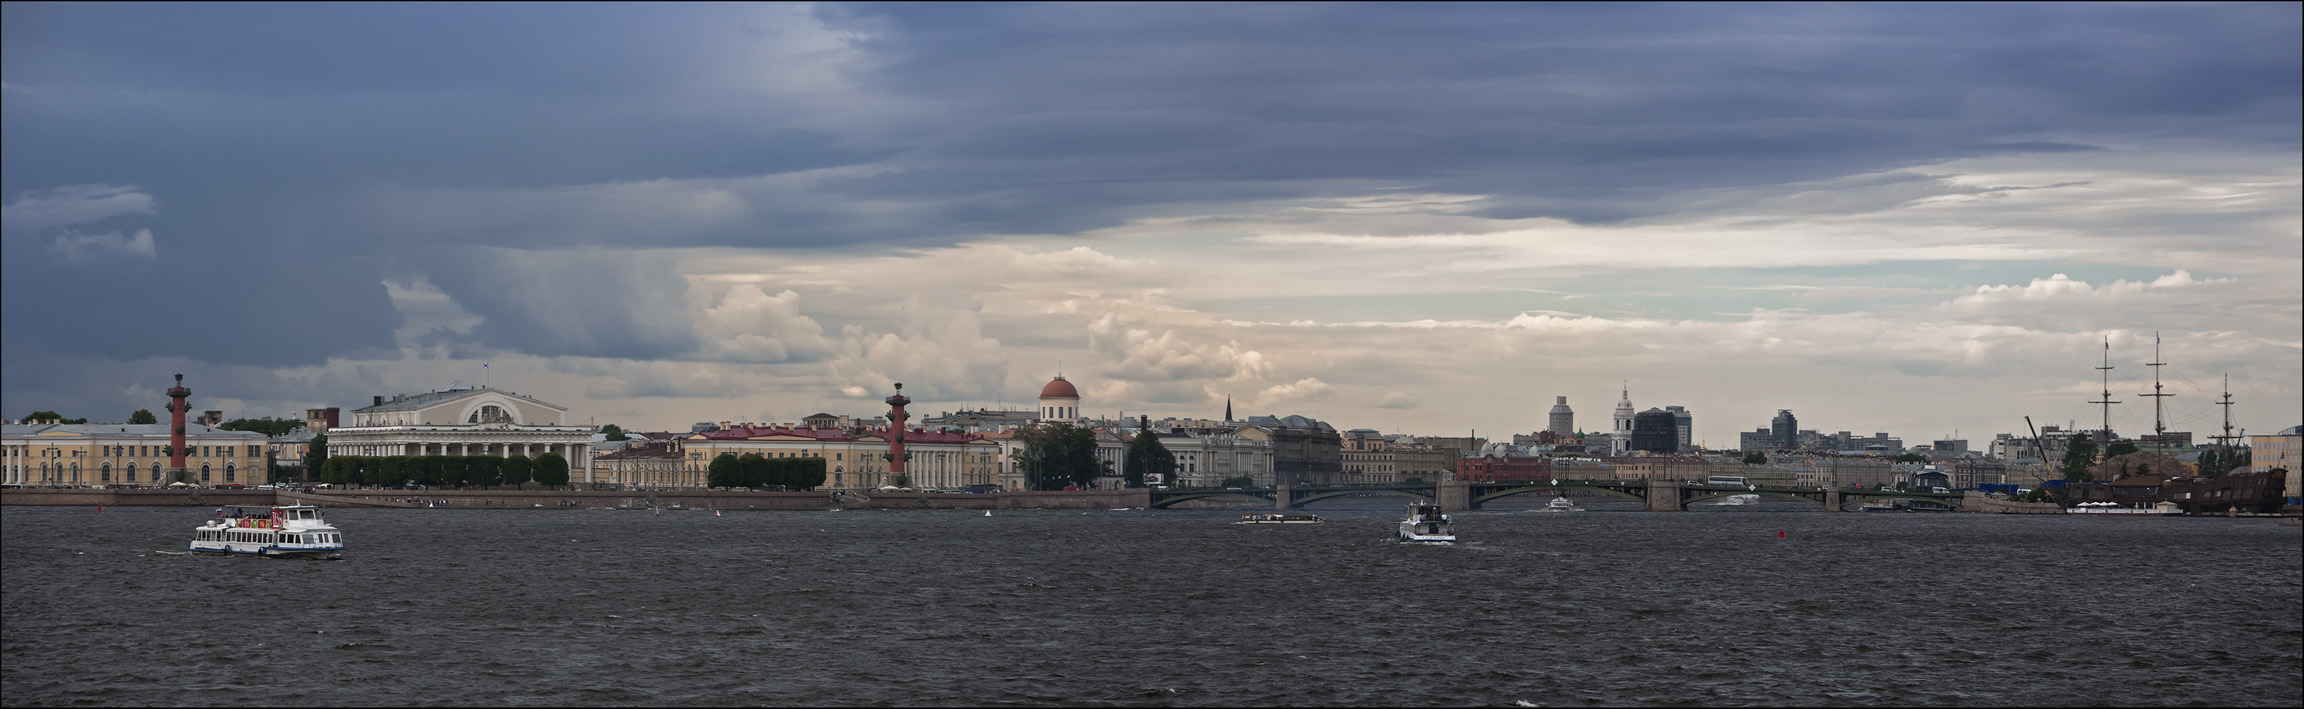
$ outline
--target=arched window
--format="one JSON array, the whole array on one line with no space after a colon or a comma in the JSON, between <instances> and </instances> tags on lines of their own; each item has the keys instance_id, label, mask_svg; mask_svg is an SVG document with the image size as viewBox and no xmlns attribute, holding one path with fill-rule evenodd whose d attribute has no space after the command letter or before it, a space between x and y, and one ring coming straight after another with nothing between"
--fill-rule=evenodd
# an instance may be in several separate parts
<instances>
[{"instance_id":1,"label":"arched window","mask_svg":"<svg viewBox=\"0 0 2304 709\"><path fill-rule=\"evenodd\" d=\"M112 465L108 461L102 464L100 472L100 482L108 483L112 481Z\"/></svg>"},{"instance_id":2,"label":"arched window","mask_svg":"<svg viewBox=\"0 0 2304 709\"><path fill-rule=\"evenodd\" d=\"M468 423L512 423L512 417L501 407L492 404L483 406L468 416Z\"/></svg>"},{"instance_id":3,"label":"arched window","mask_svg":"<svg viewBox=\"0 0 2304 709\"><path fill-rule=\"evenodd\" d=\"M223 480L226 482L234 482L236 479L236 465L232 463L226 463L224 470L224 476Z\"/></svg>"},{"instance_id":4,"label":"arched window","mask_svg":"<svg viewBox=\"0 0 2304 709\"><path fill-rule=\"evenodd\" d=\"M203 462L200 469L200 482L205 483L210 482L211 478L211 469L209 463Z\"/></svg>"},{"instance_id":5,"label":"arched window","mask_svg":"<svg viewBox=\"0 0 2304 709\"><path fill-rule=\"evenodd\" d=\"M43 461L40 465L40 480L43 482L50 482L50 473L49 464Z\"/></svg>"},{"instance_id":6,"label":"arched window","mask_svg":"<svg viewBox=\"0 0 2304 709\"><path fill-rule=\"evenodd\" d=\"M135 482L137 479L138 466L135 462L128 463L123 481L126 482Z\"/></svg>"},{"instance_id":7,"label":"arched window","mask_svg":"<svg viewBox=\"0 0 2304 709\"><path fill-rule=\"evenodd\" d=\"M71 482L77 483L82 481L80 466L79 462L75 461L71 464Z\"/></svg>"}]
</instances>

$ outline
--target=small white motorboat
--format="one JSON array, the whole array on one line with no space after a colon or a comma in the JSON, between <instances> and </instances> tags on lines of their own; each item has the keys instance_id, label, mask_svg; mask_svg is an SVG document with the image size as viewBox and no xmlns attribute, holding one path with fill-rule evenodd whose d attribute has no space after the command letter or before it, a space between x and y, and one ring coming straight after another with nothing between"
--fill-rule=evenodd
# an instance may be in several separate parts
<instances>
[{"instance_id":1,"label":"small white motorboat","mask_svg":"<svg viewBox=\"0 0 2304 709\"><path fill-rule=\"evenodd\" d=\"M1445 514L1440 506L1428 504L1411 504L1408 509L1407 516L1399 524L1396 537L1398 541L1408 543L1428 543L1451 544L1456 541L1449 516Z\"/></svg>"}]
</instances>

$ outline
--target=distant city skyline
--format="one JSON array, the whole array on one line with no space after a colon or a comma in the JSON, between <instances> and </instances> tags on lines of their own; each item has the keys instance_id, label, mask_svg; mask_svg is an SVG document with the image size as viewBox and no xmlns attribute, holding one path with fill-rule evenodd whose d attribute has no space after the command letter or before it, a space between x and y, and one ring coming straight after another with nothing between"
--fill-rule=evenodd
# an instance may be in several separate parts
<instances>
[{"instance_id":1,"label":"distant city skyline","mask_svg":"<svg viewBox=\"0 0 2304 709\"><path fill-rule=\"evenodd\" d=\"M2232 376L2234 427L2267 433L2304 421L2304 12L2295 5L1392 6L884 5L273 6L10 4L0 7L0 417L46 409L102 421L165 405L169 374L185 373L197 409L269 417L482 381L568 406L569 420L678 431L699 420L795 421L813 412L873 416L899 380L917 412L1025 405L1058 372L1079 386L1085 415L1205 417L1302 414L1345 428L1497 440L1542 430L1561 395L1585 432L1606 431L1623 381L1637 410L1684 406L1693 442L1724 449L1788 408L1807 429L1981 442L2035 423L2096 427L2097 367L2109 340L2116 431L2151 432L2152 362L2161 362L2168 428L2204 441L2221 427L2220 377Z\"/></svg>"}]
</instances>

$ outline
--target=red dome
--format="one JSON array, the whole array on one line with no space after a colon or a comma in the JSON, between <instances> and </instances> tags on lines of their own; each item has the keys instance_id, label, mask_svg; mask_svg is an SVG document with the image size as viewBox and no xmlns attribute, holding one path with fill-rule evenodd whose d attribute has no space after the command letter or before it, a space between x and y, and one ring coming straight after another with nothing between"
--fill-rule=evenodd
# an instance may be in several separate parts
<instances>
[{"instance_id":1,"label":"red dome","mask_svg":"<svg viewBox=\"0 0 2304 709\"><path fill-rule=\"evenodd\" d=\"M1044 387L1039 396L1043 399L1063 398L1076 399L1080 398L1078 391L1072 384L1059 375Z\"/></svg>"}]
</instances>

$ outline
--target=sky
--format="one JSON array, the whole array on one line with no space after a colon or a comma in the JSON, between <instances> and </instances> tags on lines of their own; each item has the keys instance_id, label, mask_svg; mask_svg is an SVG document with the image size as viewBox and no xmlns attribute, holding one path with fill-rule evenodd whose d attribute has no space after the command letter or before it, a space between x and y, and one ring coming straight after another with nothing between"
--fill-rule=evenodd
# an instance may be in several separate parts
<instances>
[{"instance_id":1,"label":"sky","mask_svg":"<svg viewBox=\"0 0 2304 709\"><path fill-rule=\"evenodd\" d=\"M1700 441L1720 449L1789 408L1807 429L1983 441L2035 424L2096 426L2106 356L2116 432L2149 432L2153 370L2160 370L2166 428L2213 435L2228 374L2233 426L2260 435L2304 420L2304 11L2298 4L1517 4L1185 5L5 4L0 14L0 417L47 410L109 422L164 405L171 374L183 373L195 408L257 418L471 384L520 391L569 408L571 421L679 431L698 421L792 422L815 412L871 416L899 381L919 414L1004 405L1026 408L1058 372L1081 388L1085 412L1108 416L1308 415L1344 429L1497 438L1540 430L1556 396L1567 396L1582 429L1601 430L1625 385L1636 408L1686 406Z\"/></svg>"}]
</instances>

